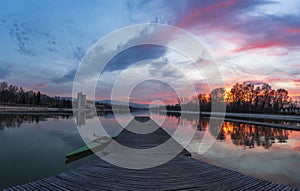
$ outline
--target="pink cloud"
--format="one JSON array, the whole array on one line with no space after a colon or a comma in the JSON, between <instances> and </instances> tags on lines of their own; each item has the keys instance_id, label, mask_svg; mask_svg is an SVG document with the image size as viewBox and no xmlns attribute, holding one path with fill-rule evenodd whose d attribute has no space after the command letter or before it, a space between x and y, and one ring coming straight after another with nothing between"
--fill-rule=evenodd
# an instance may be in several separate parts
<instances>
[{"instance_id":1,"label":"pink cloud","mask_svg":"<svg viewBox=\"0 0 300 191\"><path fill-rule=\"evenodd\" d=\"M179 18L176 23L177 26L185 28L193 28L193 33L201 35L217 33L218 35L216 41L221 40L236 44L238 46L243 45L228 53L235 53L256 50L261 50L278 47L287 49L287 51L265 53L271 56L279 56L288 55L289 52L295 50L295 47L300 47L300 39L299 35L300 31L298 18L294 17L282 17L270 15L256 16L247 15L248 12L254 11L256 7L263 5L275 3L270 1L247 1L227 0L225 1L217 0L215 1L206 1L192 2L188 3L187 8Z\"/></svg>"},{"instance_id":2,"label":"pink cloud","mask_svg":"<svg viewBox=\"0 0 300 191\"><path fill-rule=\"evenodd\" d=\"M248 44L244 46L234 50L232 51L235 53L246 51L250 51L260 49L272 48L277 47L284 47L286 44L282 42L270 41L269 42L253 43Z\"/></svg>"},{"instance_id":3,"label":"pink cloud","mask_svg":"<svg viewBox=\"0 0 300 191\"><path fill-rule=\"evenodd\" d=\"M37 86L35 87L40 88L46 88L47 87L47 83L40 83L35 85Z\"/></svg>"},{"instance_id":4,"label":"pink cloud","mask_svg":"<svg viewBox=\"0 0 300 191\"><path fill-rule=\"evenodd\" d=\"M293 79L292 81L295 83L300 83L300 79Z\"/></svg>"},{"instance_id":5,"label":"pink cloud","mask_svg":"<svg viewBox=\"0 0 300 191\"><path fill-rule=\"evenodd\" d=\"M286 32L291 33L300 33L300 28L289 28L285 29Z\"/></svg>"},{"instance_id":6,"label":"pink cloud","mask_svg":"<svg viewBox=\"0 0 300 191\"><path fill-rule=\"evenodd\" d=\"M192 11L177 22L177 26L181 27L185 27L195 22L197 22L202 19L202 17L207 15L207 14L215 12L225 8L225 7L229 7L237 3L239 1L235 0L228 0L224 1L221 1L214 4L211 4L201 8L196 11Z\"/></svg>"}]
</instances>

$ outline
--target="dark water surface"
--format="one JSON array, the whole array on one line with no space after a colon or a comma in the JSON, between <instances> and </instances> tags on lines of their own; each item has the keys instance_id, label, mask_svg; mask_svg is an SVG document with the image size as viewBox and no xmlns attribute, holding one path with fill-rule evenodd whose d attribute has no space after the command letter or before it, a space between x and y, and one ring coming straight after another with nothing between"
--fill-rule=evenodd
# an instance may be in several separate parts
<instances>
[{"instance_id":1,"label":"dark water surface","mask_svg":"<svg viewBox=\"0 0 300 191\"><path fill-rule=\"evenodd\" d=\"M9 186L27 183L27 182L54 175L64 171L68 170L85 163L93 157L91 157L69 164L65 164L65 154L84 145L82 140L78 133L73 117L52 115L48 116L40 116L36 115L32 116L28 115L0 115L0 170L0 189L5 188Z\"/></svg>"},{"instance_id":2,"label":"dark water surface","mask_svg":"<svg viewBox=\"0 0 300 191\"><path fill-rule=\"evenodd\" d=\"M300 187L300 131L295 131L270 128L260 126L229 122L225 122L220 126L215 127L210 123L208 118L200 118L196 115L177 115L151 114L152 118L171 134L175 131L178 126L183 126L187 132L191 130L197 130L188 148L194 157L206 162L234 170L257 177L262 178L276 182L290 185ZM70 152L84 145L84 144L78 132L74 117L67 115L0 115L0 189L15 185L22 184L39 179L57 174L89 162L97 158L93 155L69 164L65 164L65 154ZM109 134L116 135L123 129L118 124L115 118L112 114L107 114L98 117ZM205 154L198 154L198 148L205 133L216 139L215 143L210 148ZM133 117L130 114L118 115L120 123L128 121ZM89 119L85 114L82 121L76 121L83 125Z\"/></svg>"}]
</instances>

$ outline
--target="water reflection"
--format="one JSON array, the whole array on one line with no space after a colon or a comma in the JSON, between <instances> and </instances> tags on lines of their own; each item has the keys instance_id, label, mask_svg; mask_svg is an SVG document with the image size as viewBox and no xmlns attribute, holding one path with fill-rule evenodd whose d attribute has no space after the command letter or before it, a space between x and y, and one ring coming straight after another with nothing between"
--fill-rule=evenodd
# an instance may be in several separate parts
<instances>
[{"instance_id":1,"label":"water reflection","mask_svg":"<svg viewBox=\"0 0 300 191\"><path fill-rule=\"evenodd\" d=\"M232 122L225 122L222 128L223 131L220 133L224 133L226 135L230 135L233 144L238 146L242 146L250 148L255 148L255 146L261 146L265 148L265 149L269 149L276 140L279 143L286 143L288 139L290 132L289 130L270 128L245 124L232 124Z\"/></svg>"},{"instance_id":2,"label":"water reflection","mask_svg":"<svg viewBox=\"0 0 300 191\"><path fill-rule=\"evenodd\" d=\"M215 121L209 121L209 118L201 118L199 115L174 113L166 113L160 112L159 115L165 115L165 114L169 117L175 117L178 125L184 121L188 121L192 128L196 129L199 131L209 131L211 135L213 135L219 142L223 142L226 140L232 140L233 145L240 146L246 149L247 148L252 149L258 147L262 147L268 150L275 142L280 143L287 143L289 136L292 132L291 130L279 129L247 124L235 122L231 122L227 121L222 123L219 123Z\"/></svg>"},{"instance_id":3,"label":"water reflection","mask_svg":"<svg viewBox=\"0 0 300 191\"><path fill-rule=\"evenodd\" d=\"M70 152L84 145L84 143L79 135L72 115L44 114L37 115L33 114L18 114L6 115L2 114L0 117L0 151L1 155L0 162L0 190L1 190L10 186L22 184L47 177L55 175L62 172L70 170L86 163L91 160L95 159L95 157L91 156L67 165L65 163L65 155Z\"/></svg>"},{"instance_id":4,"label":"water reflection","mask_svg":"<svg viewBox=\"0 0 300 191\"><path fill-rule=\"evenodd\" d=\"M86 120L89 119L91 119L95 117L95 113L94 110L89 110L77 109L79 110L75 110L74 113L74 114L76 121L77 126L80 127L86 124Z\"/></svg>"},{"instance_id":5,"label":"water reflection","mask_svg":"<svg viewBox=\"0 0 300 191\"><path fill-rule=\"evenodd\" d=\"M86 120L92 119L96 117L96 111L91 109L80 109L76 110L72 113L74 114L77 126L80 127L86 125ZM97 116L113 116L113 112L111 111L97 111Z\"/></svg>"},{"instance_id":6,"label":"water reflection","mask_svg":"<svg viewBox=\"0 0 300 191\"><path fill-rule=\"evenodd\" d=\"M186 127L187 130L192 128L197 130L193 140L192 139L190 152L197 151L202 140L201 136L205 133L209 133L218 140L210 149L206 154L197 157L203 161L258 177L281 183L293 185L300 188L299 170L300 166L299 160L300 156L300 131L294 131L264 127L233 122L225 122L220 126L210 123L208 118L201 118L197 115L183 114L159 113L159 115L151 113L151 117L155 119L166 119L162 126L167 131L173 133L178 125ZM0 129L9 129L8 131L0 131L0 144L6 146L0 147L1 156L0 165L0 189L6 187L24 183L60 173L85 163L92 158L85 158L65 166L65 154L81 147L85 144L79 134L72 115L0 115ZM98 117L108 134L114 136L118 135L123 129L118 123L115 116L111 113L98 113ZM73 113L76 115L78 124L86 124L93 116L86 112L84 113ZM132 117L131 114L125 114L119 117L121 121L129 121ZM32 124L39 124L44 128L32 128ZM132 115L149 115L149 113L142 112L133 114Z\"/></svg>"},{"instance_id":7,"label":"water reflection","mask_svg":"<svg viewBox=\"0 0 300 191\"><path fill-rule=\"evenodd\" d=\"M46 121L50 119L58 120L61 119L69 119L70 115L30 115L9 115L3 114L5 115L0 115L0 130L4 130L7 128L15 128L15 127L19 128L24 123L33 123L37 124L42 121Z\"/></svg>"},{"instance_id":8,"label":"water reflection","mask_svg":"<svg viewBox=\"0 0 300 191\"><path fill-rule=\"evenodd\" d=\"M251 148L262 147L268 150L275 142L280 143L288 143L289 135L293 132L289 130L265 127L261 126L226 121L223 124L211 122L210 123L209 118L201 118L197 115L188 114L172 113L159 112L158 114L162 116L166 115L169 119L173 118L177 125L187 122L190 127L198 130L199 131L209 131L219 142L223 142L227 140L232 140L233 145L240 146L246 149L246 148L253 149ZM0 130L5 130L5 128L9 128L20 127L24 123L33 123L37 124L42 121L46 121L50 119L58 120L61 119L68 119L71 115L65 114L67 115L0 115ZM79 110L73 113L77 121L76 122L79 127L86 124L86 120L91 119L95 117L94 112L90 111L83 110ZM106 116L108 113L100 113L99 116Z\"/></svg>"},{"instance_id":9,"label":"water reflection","mask_svg":"<svg viewBox=\"0 0 300 191\"><path fill-rule=\"evenodd\" d=\"M168 133L173 134L176 130L178 126L185 127L187 131L192 128L197 130L193 139L187 149L192 153L194 157L207 162L244 173L255 177L262 178L280 183L287 184L299 187L300 178L298 169L300 168L299 158L300 156L300 131L294 131L233 122L228 122L220 123L216 120L210 122L208 118L203 118L198 115L160 112L151 112L151 118L155 121L163 121L162 126ZM117 135L123 129L118 124L113 113L108 116L99 116L99 119L110 135ZM207 133L218 140L204 155L197 155L203 139L203 135ZM131 115L124 114L119 120L127 121L131 119ZM132 115L149 115L146 113L136 113Z\"/></svg>"}]
</instances>

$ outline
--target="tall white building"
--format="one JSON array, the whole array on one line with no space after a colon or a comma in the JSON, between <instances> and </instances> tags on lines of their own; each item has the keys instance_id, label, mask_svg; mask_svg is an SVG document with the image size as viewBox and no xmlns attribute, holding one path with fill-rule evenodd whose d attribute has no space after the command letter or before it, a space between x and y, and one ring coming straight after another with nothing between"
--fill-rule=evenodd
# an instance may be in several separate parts
<instances>
[{"instance_id":1,"label":"tall white building","mask_svg":"<svg viewBox=\"0 0 300 191\"><path fill-rule=\"evenodd\" d=\"M80 91L77 95L77 99L78 109L85 109L86 107L86 95L81 92Z\"/></svg>"}]
</instances>

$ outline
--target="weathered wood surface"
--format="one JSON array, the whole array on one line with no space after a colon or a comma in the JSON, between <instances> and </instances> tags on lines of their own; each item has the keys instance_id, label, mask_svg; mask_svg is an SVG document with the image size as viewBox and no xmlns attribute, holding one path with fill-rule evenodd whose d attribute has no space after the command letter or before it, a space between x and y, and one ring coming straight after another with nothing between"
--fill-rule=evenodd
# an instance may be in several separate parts
<instances>
[{"instance_id":1,"label":"weathered wood surface","mask_svg":"<svg viewBox=\"0 0 300 191\"><path fill-rule=\"evenodd\" d=\"M26 184L9 188L6 190L296 190L298 189L247 176L240 173L215 166L199 161L188 156L188 151L184 150L179 154L168 162L159 166L142 170L128 169L115 166L100 159L92 163L64 173ZM147 148L161 144L164 139L171 137L163 130L159 128L152 133L141 135L125 130L114 140L127 146L134 146L137 148Z\"/></svg>"}]
</instances>

